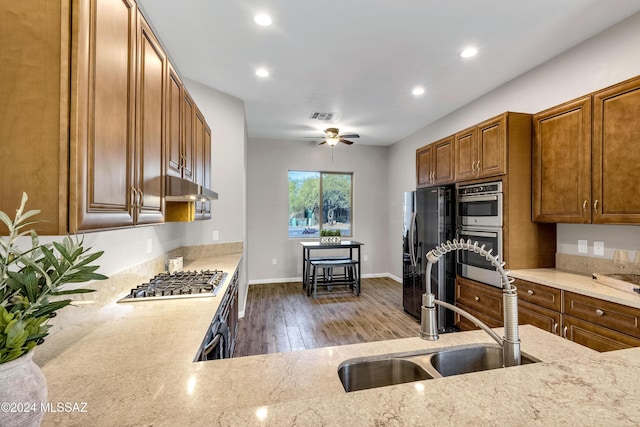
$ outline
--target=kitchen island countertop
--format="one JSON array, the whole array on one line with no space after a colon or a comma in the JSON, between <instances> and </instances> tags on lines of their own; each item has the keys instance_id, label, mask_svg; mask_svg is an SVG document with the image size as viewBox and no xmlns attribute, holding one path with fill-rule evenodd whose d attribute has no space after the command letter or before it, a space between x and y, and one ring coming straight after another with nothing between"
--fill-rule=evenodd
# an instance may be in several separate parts
<instances>
[{"instance_id":1,"label":"kitchen island countertop","mask_svg":"<svg viewBox=\"0 0 640 427\"><path fill-rule=\"evenodd\" d=\"M154 301L108 305L82 324L61 331L37 349L35 360L41 366L49 385L48 402L86 403L85 412L52 412L45 414L42 426L220 425L225 426L268 425L408 425L636 425L640 424L640 349L598 353L531 326L520 327L522 351L543 361L535 364L346 393L336 373L340 363L352 358L481 343L494 343L483 331L441 335L439 341L433 342L411 338L193 363L194 357L217 306L213 297ZM206 266L211 260L199 260Z\"/></svg>"}]
</instances>

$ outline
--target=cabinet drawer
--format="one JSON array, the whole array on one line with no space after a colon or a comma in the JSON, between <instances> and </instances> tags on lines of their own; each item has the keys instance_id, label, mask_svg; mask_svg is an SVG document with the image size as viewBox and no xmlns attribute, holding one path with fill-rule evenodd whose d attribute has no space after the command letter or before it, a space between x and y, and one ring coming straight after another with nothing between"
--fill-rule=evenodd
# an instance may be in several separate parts
<instances>
[{"instance_id":1,"label":"cabinet drawer","mask_svg":"<svg viewBox=\"0 0 640 427\"><path fill-rule=\"evenodd\" d=\"M525 280L515 279L513 284L517 287L518 297L519 300L535 304L554 311L561 312L562 310L561 296L562 292L560 289L553 288L548 286L530 282Z\"/></svg>"},{"instance_id":2,"label":"cabinet drawer","mask_svg":"<svg viewBox=\"0 0 640 427\"><path fill-rule=\"evenodd\" d=\"M465 306L461 304L455 304L460 308L471 314L476 317L487 325L492 328L504 327L502 319L500 321L492 317L487 316L481 312L469 307ZM473 330L480 329L472 321L462 316L455 312L455 324L459 329L464 331L469 330Z\"/></svg>"},{"instance_id":3,"label":"cabinet drawer","mask_svg":"<svg viewBox=\"0 0 640 427\"><path fill-rule=\"evenodd\" d=\"M551 310L525 301L518 301L518 323L521 325L528 324L560 336L561 312Z\"/></svg>"},{"instance_id":4,"label":"cabinet drawer","mask_svg":"<svg viewBox=\"0 0 640 427\"><path fill-rule=\"evenodd\" d=\"M640 339L585 321L565 314L564 319L564 327L563 335L570 340L577 343L598 351L603 352L624 349L634 347L640 347Z\"/></svg>"},{"instance_id":5,"label":"cabinet drawer","mask_svg":"<svg viewBox=\"0 0 640 427\"><path fill-rule=\"evenodd\" d=\"M619 304L565 291L564 295L565 301L565 308L564 313L571 316L588 321L595 324L639 338L640 338L640 310Z\"/></svg>"},{"instance_id":6,"label":"cabinet drawer","mask_svg":"<svg viewBox=\"0 0 640 427\"><path fill-rule=\"evenodd\" d=\"M503 307L502 292L497 288L487 285L476 283L463 278L458 277L456 280L456 304L474 309L474 310L494 319L501 322L503 318Z\"/></svg>"}]
</instances>

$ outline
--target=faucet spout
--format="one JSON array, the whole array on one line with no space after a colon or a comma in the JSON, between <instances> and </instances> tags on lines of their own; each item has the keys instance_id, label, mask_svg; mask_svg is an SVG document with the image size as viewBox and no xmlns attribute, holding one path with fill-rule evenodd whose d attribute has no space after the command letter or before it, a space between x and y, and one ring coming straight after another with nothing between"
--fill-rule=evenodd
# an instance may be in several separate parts
<instances>
[{"instance_id":1,"label":"faucet spout","mask_svg":"<svg viewBox=\"0 0 640 427\"><path fill-rule=\"evenodd\" d=\"M499 255L491 256L491 250L485 251L484 246L478 247L478 242L459 240L453 240L442 244L427 253L427 275L428 279L426 292L422 297L420 338L434 341L439 339L438 335L436 317L436 304L451 310L468 319L494 339L503 349L503 363L505 367L520 365L521 361L520 344L518 328L517 289L510 283L514 281L507 276L508 272L504 270L504 264L499 261ZM456 306L436 299L431 290L431 267L439 260L441 256L453 250L465 250L472 251L486 258L495 267L502 277L504 309L504 321L505 335L502 339L491 328L476 317Z\"/></svg>"}]
</instances>

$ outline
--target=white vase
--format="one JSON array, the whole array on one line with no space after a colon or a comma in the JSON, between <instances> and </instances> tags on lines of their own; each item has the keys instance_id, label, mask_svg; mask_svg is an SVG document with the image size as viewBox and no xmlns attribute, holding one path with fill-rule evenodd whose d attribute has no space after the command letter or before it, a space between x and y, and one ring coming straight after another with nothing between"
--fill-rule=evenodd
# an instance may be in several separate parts
<instances>
[{"instance_id":1,"label":"white vase","mask_svg":"<svg viewBox=\"0 0 640 427\"><path fill-rule=\"evenodd\" d=\"M44 413L41 411L43 403L47 402L47 386L46 379L40 369L32 359L34 351L30 352L12 361L0 365L0 413L0 426L39 426Z\"/></svg>"}]
</instances>

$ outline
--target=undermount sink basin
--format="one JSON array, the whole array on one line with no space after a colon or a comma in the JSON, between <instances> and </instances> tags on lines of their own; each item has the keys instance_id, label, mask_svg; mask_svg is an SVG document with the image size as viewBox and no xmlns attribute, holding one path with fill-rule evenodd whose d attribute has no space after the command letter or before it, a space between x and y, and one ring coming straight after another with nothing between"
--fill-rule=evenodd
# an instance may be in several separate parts
<instances>
[{"instance_id":1,"label":"undermount sink basin","mask_svg":"<svg viewBox=\"0 0 640 427\"><path fill-rule=\"evenodd\" d=\"M338 374L346 392L368 389L434 378L420 366L413 362L399 358L387 358L387 359L356 362L343 364L338 370Z\"/></svg>"},{"instance_id":2,"label":"undermount sink basin","mask_svg":"<svg viewBox=\"0 0 640 427\"><path fill-rule=\"evenodd\" d=\"M447 350L435 353L430 357L430 362L434 369L444 377L481 371L502 368L503 366L503 351L501 347L485 346L475 346L466 348ZM538 362L537 361L525 355L521 355L521 365Z\"/></svg>"},{"instance_id":3,"label":"undermount sink basin","mask_svg":"<svg viewBox=\"0 0 640 427\"><path fill-rule=\"evenodd\" d=\"M338 372L339 377L346 392L361 390L430 379L452 376L487 370L503 368L503 349L496 345L475 345L438 350L431 350L416 354L377 356L373 359L347 361L340 365ZM540 362L526 355L521 354L521 365Z\"/></svg>"}]
</instances>

